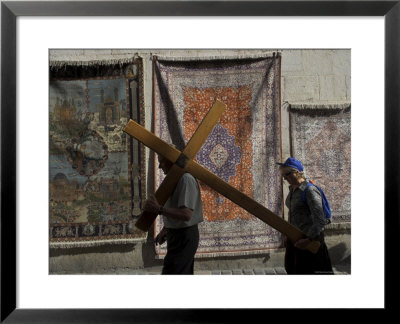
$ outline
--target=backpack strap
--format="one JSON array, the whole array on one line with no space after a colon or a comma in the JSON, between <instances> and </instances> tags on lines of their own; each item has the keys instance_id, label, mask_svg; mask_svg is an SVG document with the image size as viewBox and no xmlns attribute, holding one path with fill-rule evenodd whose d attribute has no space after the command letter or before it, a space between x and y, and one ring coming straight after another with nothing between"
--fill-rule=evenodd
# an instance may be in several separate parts
<instances>
[{"instance_id":1,"label":"backpack strap","mask_svg":"<svg viewBox=\"0 0 400 324\"><path fill-rule=\"evenodd\" d=\"M304 204L307 205L306 197L306 193L307 193L309 187L313 185L314 184L310 181L311 182L308 182L306 187L302 193L301 195L301 199Z\"/></svg>"},{"instance_id":2,"label":"backpack strap","mask_svg":"<svg viewBox=\"0 0 400 324\"><path fill-rule=\"evenodd\" d=\"M306 194L310 186L314 185L313 184L312 182L308 182L306 187L302 193L301 194L301 199L304 205L308 207L309 209L309 207L307 203ZM312 223L312 219L310 216L310 224Z\"/></svg>"},{"instance_id":3,"label":"backpack strap","mask_svg":"<svg viewBox=\"0 0 400 324\"><path fill-rule=\"evenodd\" d=\"M331 222L332 214L329 203L324 193L321 188L320 188L316 185L310 180L310 181L305 189L302 193L301 198L303 203L308 207L308 205L306 199L306 193L308 189L311 185L313 185L317 188L320 193L322 201L322 205L325 218L328 219L329 223Z\"/></svg>"}]
</instances>

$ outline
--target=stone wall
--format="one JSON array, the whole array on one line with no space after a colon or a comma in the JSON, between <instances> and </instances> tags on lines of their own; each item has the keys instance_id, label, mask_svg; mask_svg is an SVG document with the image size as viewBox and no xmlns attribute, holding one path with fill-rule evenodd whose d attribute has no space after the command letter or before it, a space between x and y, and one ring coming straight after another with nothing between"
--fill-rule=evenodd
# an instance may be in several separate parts
<instances>
[{"instance_id":1,"label":"stone wall","mask_svg":"<svg viewBox=\"0 0 400 324\"><path fill-rule=\"evenodd\" d=\"M288 118L288 105L308 104L333 105L350 103L351 97L351 50L308 50L289 49L281 51L282 55L282 154L284 158L290 155ZM163 261L155 258L154 247L150 236L145 243L102 246L103 247L59 249L50 249L49 272L54 274L73 273L134 273L139 269L145 272L154 273L159 273ZM145 93L146 127L151 130L152 114L152 70L151 55L182 56L194 57L203 56L229 56L241 54L258 54L272 50L176 50L172 51L166 50L59 50L50 52L50 61L82 61L90 59L99 59L122 56L136 53L143 57L144 63L144 87ZM278 249L262 255L238 257L200 258L195 263L195 271L216 270L271 268L282 267L284 250ZM334 224L326 229L326 240L333 264L339 269L349 272L351 249L350 224ZM148 193L154 193L152 167L153 161L146 148L146 155L147 159L146 172L148 176ZM286 196L288 188L284 186L284 195ZM286 209L283 217L288 218Z\"/></svg>"}]
</instances>

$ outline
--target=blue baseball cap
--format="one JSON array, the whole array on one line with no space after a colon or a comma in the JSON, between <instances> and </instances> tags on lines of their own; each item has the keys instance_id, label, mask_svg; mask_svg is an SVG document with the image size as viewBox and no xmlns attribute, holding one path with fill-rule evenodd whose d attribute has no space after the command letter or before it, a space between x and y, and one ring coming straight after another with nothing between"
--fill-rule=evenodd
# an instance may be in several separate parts
<instances>
[{"instance_id":1,"label":"blue baseball cap","mask_svg":"<svg viewBox=\"0 0 400 324\"><path fill-rule=\"evenodd\" d=\"M304 168L301 162L291 157L290 157L283 163L278 163L276 164L281 165L287 167L291 167L296 169L301 172L305 169Z\"/></svg>"}]
</instances>

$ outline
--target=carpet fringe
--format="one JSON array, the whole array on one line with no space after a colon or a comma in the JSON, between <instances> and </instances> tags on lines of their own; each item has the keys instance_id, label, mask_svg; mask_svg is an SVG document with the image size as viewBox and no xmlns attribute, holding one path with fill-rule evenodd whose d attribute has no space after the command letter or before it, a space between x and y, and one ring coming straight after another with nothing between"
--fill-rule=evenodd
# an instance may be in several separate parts
<instances>
[{"instance_id":1,"label":"carpet fringe","mask_svg":"<svg viewBox=\"0 0 400 324\"><path fill-rule=\"evenodd\" d=\"M59 249L78 248L82 248L95 247L107 245L117 245L137 243L143 243L148 239L146 238L134 238L130 239L116 239L100 240L86 241L78 242L80 241L72 242L50 242L48 246L52 249Z\"/></svg>"},{"instance_id":2,"label":"carpet fringe","mask_svg":"<svg viewBox=\"0 0 400 324\"><path fill-rule=\"evenodd\" d=\"M125 64L134 63L135 59L139 58L138 54L120 55L115 54L109 55L73 55L57 56L57 59L53 59L50 57L49 65L51 69L58 69L62 68L66 66L83 66L106 65L121 65Z\"/></svg>"},{"instance_id":3,"label":"carpet fringe","mask_svg":"<svg viewBox=\"0 0 400 324\"><path fill-rule=\"evenodd\" d=\"M268 52L260 54L251 55L245 54L231 55L221 56L223 55L213 56L175 56L153 55L153 60L164 61L198 61L221 60L225 60L248 59L261 59L275 56L280 56L282 52L273 51L275 52Z\"/></svg>"},{"instance_id":4,"label":"carpet fringe","mask_svg":"<svg viewBox=\"0 0 400 324\"><path fill-rule=\"evenodd\" d=\"M276 248L271 248L263 250L244 251L228 252L216 252L208 253L204 252L200 253L196 253L195 258L196 259L212 258L221 257L226 257L243 256L241 257L252 255L260 255L258 256L263 257L267 254L273 252L273 253L282 252L284 251L284 249L280 247L274 247ZM164 259L165 255L166 254L156 254L155 259Z\"/></svg>"},{"instance_id":5,"label":"carpet fringe","mask_svg":"<svg viewBox=\"0 0 400 324\"><path fill-rule=\"evenodd\" d=\"M351 108L351 103L349 102L341 102L337 101L339 102L333 102L307 103L288 103L291 110L316 110L320 109L339 110L346 110Z\"/></svg>"}]
</instances>

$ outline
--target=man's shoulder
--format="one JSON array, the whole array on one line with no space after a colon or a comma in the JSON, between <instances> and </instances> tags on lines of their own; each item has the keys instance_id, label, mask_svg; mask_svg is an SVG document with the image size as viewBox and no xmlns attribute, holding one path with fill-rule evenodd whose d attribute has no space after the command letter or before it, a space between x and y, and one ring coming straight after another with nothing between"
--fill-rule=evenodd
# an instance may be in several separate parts
<instances>
[{"instance_id":1,"label":"man's shoulder","mask_svg":"<svg viewBox=\"0 0 400 324\"><path fill-rule=\"evenodd\" d=\"M184 173L181 177L178 183L178 186L196 186L197 188L197 182L195 178L189 173Z\"/></svg>"},{"instance_id":2,"label":"man's shoulder","mask_svg":"<svg viewBox=\"0 0 400 324\"><path fill-rule=\"evenodd\" d=\"M321 194L319 190L316 186L311 183L310 184L309 186L308 184L307 193L310 195L314 195L321 196Z\"/></svg>"},{"instance_id":3,"label":"man's shoulder","mask_svg":"<svg viewBox=\"0 0 400 324\"><path fill-rule=\"evenodd\" d=\"M188 181L195 181L195 179L191 174L186 172L187 173L185 173L181 176L181 180Z\"/></svg>"}]
</instances>

